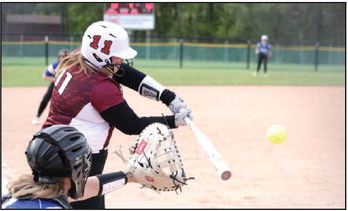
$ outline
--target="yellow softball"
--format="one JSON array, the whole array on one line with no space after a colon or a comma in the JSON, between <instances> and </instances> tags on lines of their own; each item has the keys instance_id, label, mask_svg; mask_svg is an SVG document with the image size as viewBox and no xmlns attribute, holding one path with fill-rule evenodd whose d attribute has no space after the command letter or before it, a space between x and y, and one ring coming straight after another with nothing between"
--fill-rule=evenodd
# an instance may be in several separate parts
<instances>
[{"instance_id":1,"label":"yellow softball","mask_svg":"<svg viewBox=\"0 0 348 211\"><path fill-rule=\"evenodd\" d=\"M267 131L267 139L271 142L277 144L283 143L286 140L287 136L286 128L284 126L277 124L270 126Z\"/></svg>"}]
</instances>

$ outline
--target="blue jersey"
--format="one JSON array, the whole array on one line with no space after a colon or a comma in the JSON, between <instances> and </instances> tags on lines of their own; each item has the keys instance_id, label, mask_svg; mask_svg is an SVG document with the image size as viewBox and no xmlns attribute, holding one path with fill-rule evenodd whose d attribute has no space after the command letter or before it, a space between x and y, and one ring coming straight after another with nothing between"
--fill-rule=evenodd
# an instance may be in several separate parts
<instances>
[{"instance_id":1,"label":"blue jersey","mask_svg":"<svg viewBox=\"0 0 348 211\"><path fill-rule=\"evenodd\" d=\"M46 72L45 70L45 75L49 77L54 77L55 75L56 69L58 66L60 62L61 61L56 61L56 62L48 66Z\"/></svg>"},{"instance_id":2,"label":"blue jersey","mask_svg":"<svg viewBox=\"0 0 348 211\"><path fill-rule=\"evenodd\" d=\"M63 209L63 207L58 203L54 201L45 199L36 199L28 200L16 199L12 198L7 200L3 203L2 204L1 208L4 209Z\"/></svg>"},{"instance_id":3,"label":"blue jersey","mask_svg":"<svg viewBox=\"0 0 348 211\"><path fill-rule=\"evenodd\" d=\"M63 196L58 197L53 199L49 199L37 198L33 199L27 198L20 199L12 198L10 194L3 196L1 200L2 201L1 206L2 209L71 209L70 203L68 202L67 197Z\"/></svg>"},{"instance_id":4,"label":"blue jersey","mask_svg":"<svg viewBox=\"0 0 348 211\"><path fill-rule=\"evenodd\" d=\"M271 45L268 43L267 43L264 45L260 42L257 43L257 48L258 48L261 54L267 55L271 49Z\"/></svg>"}]
</instances>

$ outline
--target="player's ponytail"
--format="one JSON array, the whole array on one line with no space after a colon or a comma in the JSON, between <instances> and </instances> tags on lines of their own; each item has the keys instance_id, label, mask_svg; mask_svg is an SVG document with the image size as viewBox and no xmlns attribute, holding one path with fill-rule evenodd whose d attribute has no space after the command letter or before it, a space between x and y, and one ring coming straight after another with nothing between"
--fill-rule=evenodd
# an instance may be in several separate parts
<instances>
[{"instance_id":1,"label":"player's ponytail","mask_svg":"<svg viewBox=\"0 0 348 211\"><path fill-rule=\"evenodd\" d=\"M42 198L56 198L62 195L67 195L68 191L65 187L64 184L63 180L60 181L56 183L50 184L46 184L38 183L34 181L32 175L26 174L27 175L23 175L18 179L8 183L7 187L10 193L13 198L22 199L26 199L31 198L29 199Z\"/></svg>"},{"instance_id":2,"label":"player's ponytail","mask_svg":"<svg viewBox=\"0 0 348 211\"><path fill-rule=\"evenodd\" d=\"M83 56L80 51L76 51L67 56L63 61L61 61L57 68L56 72L56 76L58 76L61 72L74 66L78 66L79 67L79 71L77 72L81 72L83 71L87 74L96 71L90 67L86 62Z\"/></svg>"}]
</instances>

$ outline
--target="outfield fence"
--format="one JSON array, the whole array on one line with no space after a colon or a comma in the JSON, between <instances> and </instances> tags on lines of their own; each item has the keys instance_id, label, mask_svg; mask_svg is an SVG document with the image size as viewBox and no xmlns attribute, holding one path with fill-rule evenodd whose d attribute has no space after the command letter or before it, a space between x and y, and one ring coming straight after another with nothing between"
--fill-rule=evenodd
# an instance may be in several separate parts
<instances>
[{"instance_id":1,"label":"outfield fence","mask_svg":"<svg viewBox=\"0 0 348 211\"><path fill-rule=\"evenodd\" d=\"M184 40L178 40L173 42L132 42L131 45L138 53L136 59L147 61L161 61L166 63L167 67L186 67L191 62L209 62L217 64L224 63L236 63L243 64L243 68L248 69L255 66L257 56L254 51L256 44L249 42L236 44L229 41L222 43L205 43L187 42ZM272 53L273 57L269 60L269 64L288 64L311 65L313 71L319 71L321 66L339 66L344 67L345 63L345 47L330 46L332 45L323 46L318 43L311 45L302 46L275 44L271 43L273 48ZM46 36L43 41L6 41L2 42L2 65L35 65L48 64L57 59L57 54L60 49L66 48L72 50L80 47L81 43L72 40L68 41L52 41Z\"/></svg>"}]
</instances>

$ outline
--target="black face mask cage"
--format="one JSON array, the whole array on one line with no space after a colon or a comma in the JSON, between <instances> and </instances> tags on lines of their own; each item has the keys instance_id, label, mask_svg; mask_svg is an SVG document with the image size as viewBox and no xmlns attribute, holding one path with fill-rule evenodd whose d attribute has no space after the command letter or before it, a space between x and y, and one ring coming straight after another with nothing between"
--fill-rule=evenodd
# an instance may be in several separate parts
<instances>
[{"instance_id":1,"label":"black face mask cage","mask_svg":"<svg viewBox=\"0 0 348 211\"><path fill-rule=\"evenodd\" d=\"M110 63L111 59L110 57L110 61L106 60L107 65L104 65L104 68L108 70L111 73L116 76L121 77L124 75L124 70L125 72L123 65L121 64L112 64ZM130 59L125 59L125 64L126 64L131 67L133 66L134 62L134 58ZM117 72L114 72L115 66L118 69Z\"/></svg>"},{"instance_id":2,"label":"black face mask cage","mask_svg":"<svg viewBox=\"0 0 348 211\"><path fill-rule=\"evenodd\" d=\"M131 68L133 66L134 62L134 58L130 59L126 59L125 62L126 60L126 64L128 64Z\"/></svg>"}]
</instances>

